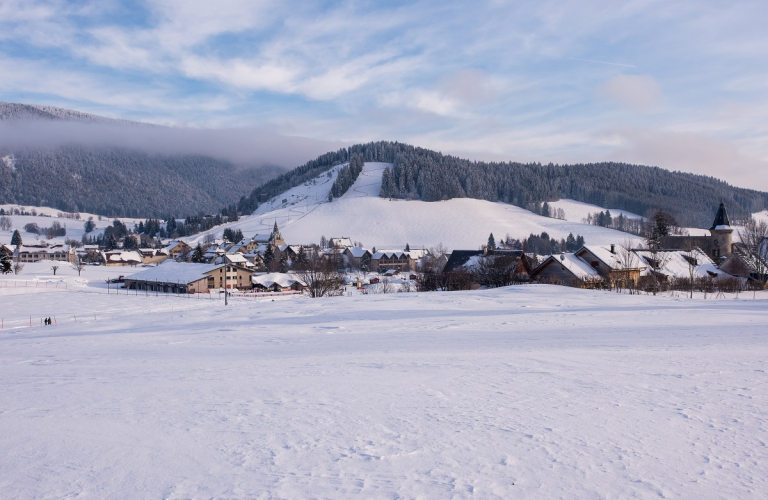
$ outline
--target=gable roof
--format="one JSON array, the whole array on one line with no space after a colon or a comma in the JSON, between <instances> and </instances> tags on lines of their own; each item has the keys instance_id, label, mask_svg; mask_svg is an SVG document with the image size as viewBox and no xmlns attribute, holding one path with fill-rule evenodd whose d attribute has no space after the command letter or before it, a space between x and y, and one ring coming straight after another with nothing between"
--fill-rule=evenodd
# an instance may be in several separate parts
<instances>
[{"instance_id":1,"label":"gable roof","mask_svg":"<svg viewBox=\"0 0 768 500\"><path fill-rule=\"evenodd\" d=\"M187 263L183 263L167 260L161 264L143 271L126 277L128 280L152 281L164 283L181 283L188 284L208 277L207 273L217 269L223 266L223 264L215 265L209 264Z\"/></svg>"},{"instance_id":2,"label":"gable roof","mask_svg":"<svg viewBox=\"0 0 768 500\"><path fill-rule=\"evenodd\" d=\"M366 249L362 247L347 247L346 250L351 256L355 258L359 258L363 257L366 253L370 254L369 250Z\"/></svg>"},{"instance_id":3,"label":"gable roof","mask_svg":"<svg viewBox=\"0 0 768 500\"><path fill-rule=\"evenodd\" d=\"M304 284L295 275L284 273L266 273L268 274L254 275L252 279L253 284L258 284L266 288L270 287L276 283L283 288L291 287L295 283Z\"/></svg>"},{"instance_id":4,"label":"gable roof","mask_svg":"<svg viewBox=\"0 0 768 500\"><path fill-rule=\"evenodd\" d=\"M538 274L546 265L560 265L578 279L584 281L591 279L599 278L600 276L597 270L573 253L565 253L558 255L551 255L540 264L532 271L532 275Z\"/></svg>"},{"instance_id":5,"label":"gable roof","mask_svg":"<svg viewBox=\"0 0 768 500\"><path fill-rule=\"evenodd\" d=\"M454 250L450 255L443 269L444 272L451 272L466 265L469 261L471 257L482 255L483 251L481 250Z\"/></svg>"}]
</instances>

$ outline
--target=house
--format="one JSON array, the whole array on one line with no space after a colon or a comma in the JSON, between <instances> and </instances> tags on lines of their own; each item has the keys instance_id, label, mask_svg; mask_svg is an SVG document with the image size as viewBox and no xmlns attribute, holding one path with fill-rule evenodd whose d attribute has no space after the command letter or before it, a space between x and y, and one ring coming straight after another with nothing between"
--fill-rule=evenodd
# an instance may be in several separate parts
<instances>
[{"instance_id":1,"label":"house","mask_svg":"<svg viewBox=\"0 0 768 500\"><path fill-rule=\"evenodd\" d=\"M103 252L102 256L104 264L107 266L122 266L126 265L135 266L143 263L143 259L138 251L132 251L115 250L111 251Z\"/></svg>"},{"instance_id":2,"label":"house","mask_svg":"<svg viewBox=\"0 0 768 500\"><path fill-rule=\"evenodd\" d=\"M409 271L415 268L415 261L411 258L409 254L403 251L379 251L371 256L371 270L381 272L385 272L386 270L393 269L400 271Z\"/></svg>"},{"instance_id":3,"label":"house","mask_svg":"<svg viewBox=\"0 0 768 500\"><path fill-rule=\"evenodd\" d=\"M154 291L168 293L205 293L215 289L236 289L247 290L251 289L251 271L240 267L226 264L215 265L179 262L169 260L159 265L129 276L125 278L125 288L136 290Z\"/></svg>"},{"instance_id":4,"label":"house","mask_svg":"<svg viewBox=\"0 0 768 500\"><path fill-rule=\"evenodd\" d=\"M141 248L138 251L143 264L158 264L164 261L169 258L168 253L163 249Z\"/></svg>"},{"instance_id":5,"label":"house","mask_svg":"<svg viewBox=\"0 0 768 500\"><path fill-rule=\"evenodd\" d=\"M294 275L286 273L266 273L268 274L255 275L252 277L252 281L255 288L259 290L264 290L276 292L292 291L301 291L306 288L305 284Z\"/></svg>"},{"instance_id":6,"label":"house","mask_svg":"<svg viewBox=\"0 0 768 500\"><path fill-rule=\"evenodd\" d=\"M719 267L721 270L731 275L761 283L768 281L768 263L763 256L768 254L764 246L760 248L758 252L750 252L748 248L742 243L734 243L732 246L732 253L724 258ZM762 245L768 245L768 240L763 240ZM762 255L754 255L758 253Z\"/></svg>"},{"instance_id":7,"label":"house","mask_svg":"<svg viewBox=\"0 0 768 500\"><path fill-rule=\"evenodd\" d=\"M362 247L354 247L350 246L345 248L344 253L345 258L352 268L367 271L371 269L371 261L372 253L368 250Z\"/></svg>"},{"instance_id":8,"label":"house","mask_svg":"<svg viewBox=\"0 0 768 500\"><path fill-rule=\"evenodd\" d=\"M654 252L646 249L637 249L633 252L643 260L646 268L640 275L649 277L652 272L664 280L672 278L681 279L689 279L692 273L694 279L725 277L730 276L718 267L714 261L701 249L695 248L691 250L667 250Z\"/></svg>"},{"instance_id":9,"label":"house","mask_svg":"<svg viewBox=\"0 0 768 500\"><path fill-rule=\"evenodd\" d=\"M559 255L552 255L548 257L531 271L530 275L532 279L539 282L561 284L581 288L590 288L602 286L603 278L595 267L578 257L573 253L564 253Z\"/></svg>"},{"instance_id":10,"label":"house","mask_svg":"<svg viewBox=\"0 0 768 500\"><path fill-rule=\"evenodd\" d=\"M334 238L329 238L328 243L329 247L343 249L349 247L353 247L354 245L350 237L336 237Z\"/></svg>"},{"instance_id":11,"label":"house","mask_svg":"<svg viewBox=\"0 0 768 500\"><path fill-rule=\"evenodd\" d=\"M647 264L630 249L616 244L610 245L586 245L575 252L576 257L580 258L596 270L601 277L613 285L619 284L626 287L637 285L642 272L647 269Z\"/></svg>"},{"instance_id":12,"label":"house","mask_svg":"<svg viewBox=\"0 0 768 500\"><path fill-rule=\"evenodd\" d=\"M75 263L77 259L77 254L74 248L68 245L57 244L49 245L44 243L35 245L23 245L14 249L14 259L24 263L36 262L45 260Z\"/></svg>"},{"instance_id":13,"label":"house","mask_svg":"<svg viewBox=\"0 0 768 500\"><path fill-rule=\"evenodd\" d=\"M192 249L188 244L180 240L175 240L170 243L165 249L169 257L176 260L190 252Z\"/></svg>"},{"instance_id":14,"label":"house","mask_svg":"<svg viewBox=\"0 0 768 500\"><path fill-rule=\"evenodd\" d=\"M243 253L239 253L231 254L227 253L222 256L222 262L242 267L248 269L252 269L256 267L251 261L247 260Z\"/></svg>"},{"instance_id":15,"label":"house","mask_svg":"<svg viewBox=\"0 0 768 500\"><path fill-rule=\"evenodd\" d=\"M470 261L470 259L479 257L483 254L483 250L453 250L451 253L446 262L442 268L442 272L452 272L464 268Z\"/></svg>"}]
</instances>

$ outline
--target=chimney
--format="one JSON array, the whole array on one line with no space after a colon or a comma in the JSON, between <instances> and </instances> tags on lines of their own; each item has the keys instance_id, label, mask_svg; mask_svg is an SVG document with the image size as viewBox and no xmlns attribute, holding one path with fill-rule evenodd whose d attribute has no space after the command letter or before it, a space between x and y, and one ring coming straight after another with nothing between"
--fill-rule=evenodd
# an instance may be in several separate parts
<instances>
[{"instance_id":1,"label":"chimney","mask_svg":"<svg viewBox=\"0 0 768 500\"><path fill-rule=\"evenodd\" d=\"M610 247L610 252L613 254L615 254L615 244L611 244Z\"/></svg>"}]
</instances>

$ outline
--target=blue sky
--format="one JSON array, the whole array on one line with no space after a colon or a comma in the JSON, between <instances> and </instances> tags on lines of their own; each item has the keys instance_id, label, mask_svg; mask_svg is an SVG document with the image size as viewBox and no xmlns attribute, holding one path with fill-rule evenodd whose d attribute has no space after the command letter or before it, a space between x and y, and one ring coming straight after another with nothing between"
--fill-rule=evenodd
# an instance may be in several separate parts
<instances>
[{"instance_id":1,"label":"blue sky","mask_svg":"<svg viewBox=\"0 0 768 500\"><path fill-rule=\"evenodd\" d=\"M768 1L520 1L332 2L175 0L151 2L0 0L0 100L55 105L109 116L200 128L251 127L338 144L382 139L397 140L473 158L547 162L628 161L717 176L740 186L768 189Z\"/></svg>"}]
</instances>

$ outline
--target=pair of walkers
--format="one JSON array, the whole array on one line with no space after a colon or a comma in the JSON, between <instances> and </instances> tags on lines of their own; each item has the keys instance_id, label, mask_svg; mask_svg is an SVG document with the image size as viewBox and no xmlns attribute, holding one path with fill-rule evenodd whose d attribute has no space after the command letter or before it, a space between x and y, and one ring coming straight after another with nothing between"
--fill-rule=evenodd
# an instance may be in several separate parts
<instances>
[{"instance_id":1,"label":"pair of walkers","mask_svg":"<svg viewBox=\"0 0 768 500\"><path fill-rule=\"evenodd\" d=\"M48 317L44 319L45 326L46 325L52 325L53 323L52 319L49 317Z\"/></svg>"}]
</instances>

